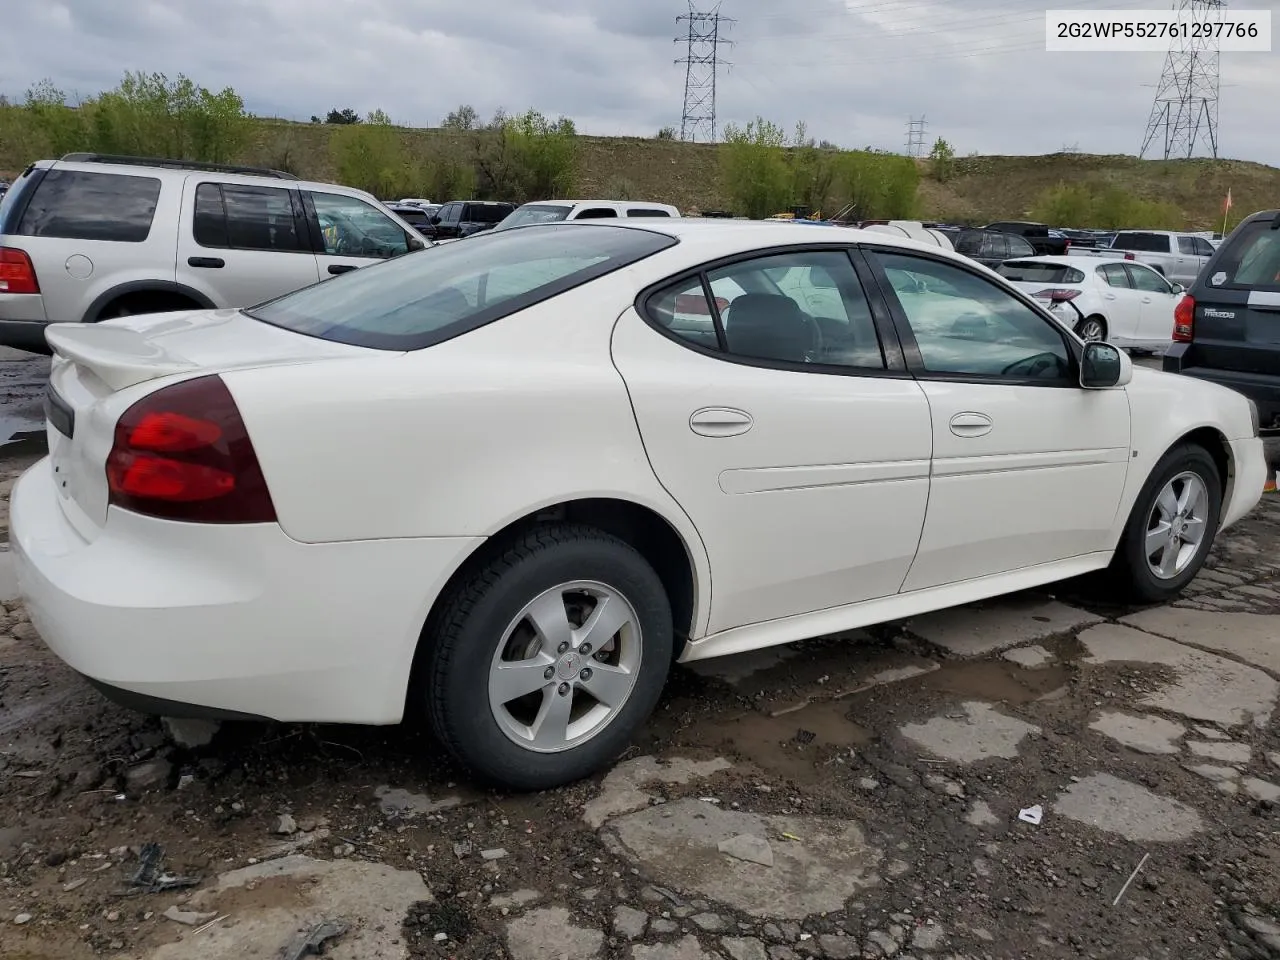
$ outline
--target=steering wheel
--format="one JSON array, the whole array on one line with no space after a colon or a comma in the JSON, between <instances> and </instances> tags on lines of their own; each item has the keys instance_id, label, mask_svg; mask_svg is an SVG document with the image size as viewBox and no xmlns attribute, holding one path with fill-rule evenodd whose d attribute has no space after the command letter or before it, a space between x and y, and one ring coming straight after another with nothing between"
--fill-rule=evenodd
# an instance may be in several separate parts
<instances>
[{"instance_id":1,"label":"steering wheel","mask_svg":"<svg viewBox=\"0 0 1280 960\"><path fill-rule=\"evenodd\" d=\"M1001 375L1020 375L1030 378L1038 377L1047 370L1060 368L1061 360L1057 355L1051 352L1046 352L1016 361L1006 367L1001 371ZM1025 370L1017 369L1025 366Z\"/></svg>"}]
</instances>

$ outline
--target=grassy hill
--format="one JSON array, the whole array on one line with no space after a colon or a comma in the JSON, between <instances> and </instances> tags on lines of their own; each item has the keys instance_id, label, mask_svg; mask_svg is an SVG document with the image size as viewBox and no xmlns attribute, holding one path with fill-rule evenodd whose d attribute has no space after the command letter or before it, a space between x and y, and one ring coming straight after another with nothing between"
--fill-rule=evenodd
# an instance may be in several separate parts
<instances>
[{"instance_id":1,"label":"grassy hill","mask_svg":"<svg viewBox=\"0 0 1280 960\"><path fill-rule=\"evenodd\" d=\"M1255 210L1280 206L1280 169L1243 161L1142 161L1132 157L1060 154L1044 156L995 156L956 158L953 176L943 184L930 177L927 162L920 162L919 214L923 217L979 221L1031 217L1045 193L1064 183L1099 189L1114 188L1137 198L1170 204L1180 210L1189 228L1220 229L1223 199L1230 188L1234 199L1232 222ZM670 201L686 211L734 208L722 182L718 145L684 143L670 140L579 136L575 194L582 197L613 196ZM339 179L329 140L342 127L268 120L255 121L239 161L284 168L311 179ZM465 162L471 148L468 135L443 130L395 128L407 156L428 164L447 158ZM17 171L29 159L12 139L0 138L0 171Z\"/></svg>"}]
</instances>

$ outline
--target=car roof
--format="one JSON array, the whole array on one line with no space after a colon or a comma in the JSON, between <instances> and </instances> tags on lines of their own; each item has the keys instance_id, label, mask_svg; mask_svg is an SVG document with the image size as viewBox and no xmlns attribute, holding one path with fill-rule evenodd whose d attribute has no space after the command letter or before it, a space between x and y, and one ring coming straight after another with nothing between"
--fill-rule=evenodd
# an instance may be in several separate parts
<instances>
[{"instance_id":1,"label":"car roof","mask_svg":"<svg viewBox=\"0 0 1280 960\"><path fill-rule=\"evenodd\" d=\"M554 205L561 206L575 206L593 204L602 204L622 206L663 208L674 208L673 204L657 201L635 200L595 199L545 199L547 200L531 201L522 206Z\"/></svg>"},{"instance_id":2,"label":"car roof","mask_svg":"<svg viewBox=\"0 0 1280 960\"><path fill-rule=\"evenodd\" d=\"M1033 262L1051 264L1065 264L1070 266L1085 267L1107 264L1133 264L1137 262L1120 257L1111 257L1063 254L1065 255L1040 255L1029 257L1021 257L1011 258L1008 262L1026 263Z\"/></svg>"}]
</instances>

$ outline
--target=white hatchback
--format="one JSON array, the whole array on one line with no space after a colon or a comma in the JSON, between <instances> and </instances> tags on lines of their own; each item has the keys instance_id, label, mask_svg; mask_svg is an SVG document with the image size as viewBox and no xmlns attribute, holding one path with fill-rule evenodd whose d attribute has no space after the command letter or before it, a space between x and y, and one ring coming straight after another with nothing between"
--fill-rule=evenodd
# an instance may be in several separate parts
<instances>
[{"instance_id":1,"label":"white hatchback","mask_svg":"<svg viewBox=\"0 0 1280 960\"><path fill-rule=\"evenodd\" d=\"M360 270L248 310L197 311L50 327L49 452L12 490L11 533L21 591L35 626L53 651L111 697L162 715L391 724L422 708L445 745L478 775L512 788L548 788L600 770L623 750L656 704L672 663L752 650L978 600L1106 568L1139 600L1169 600L1196 575L1217 534L1256 506L1267 476L1255 409L1245 397L1205 382L1138 369L1112 344L1081 342L1027 296L960 255L879 233L738 221L629 221L502 230Z\"/></svg>"},{"instance_id":2,"label":"white hatchback","mask_svg":"<svg viewBox=\"0 0 1280 960\"><path fill-rule=\"evenodd\" d=\"M1156 270L1134 260L1088 256L1040 256L1006 261L995 268L997 273L1041 302L1085 340L1105 340L1128 348L1163 353L1172 342L1175 307L1185 291L1181 285L1169 281Z\"/></svg>"}]
</instances>

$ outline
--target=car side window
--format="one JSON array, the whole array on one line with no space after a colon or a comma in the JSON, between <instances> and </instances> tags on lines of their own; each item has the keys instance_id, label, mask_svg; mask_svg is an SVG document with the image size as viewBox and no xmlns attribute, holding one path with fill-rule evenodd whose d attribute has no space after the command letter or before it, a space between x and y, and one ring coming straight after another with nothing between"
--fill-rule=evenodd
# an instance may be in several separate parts
<instances>
[{"instance_id":1,"label":"car side window","mask_svg":"<svg viewBox=\"0 0 1280 960\"><path fill-rule=\"evenodd\" d=\"M1035 255L1035 249L1031 244L1021 237L1012 235L1006 235L1009 251L1010 258L1019 258L1033 256Z\"/></svg>"},{"instance_id":2,"label":"car side window","mask_svg":"<svg viewBox=\"0 0 1280 960\"><path fill-rule=\"evenodd\" d=\"M1169 285L1158 273L1146 267L1130 263L1127 267L1134 289L1145 292L1154 292L1166 294L1171 293Z\"/></svg>"},{"instance_id":3,"label":"car side window","mask_svg":"<svg viewBox=\"0 0 1280 960\"><path fill-rule=\"evenodd\" d=\"M193 222L193 235L200 246L271 252L310 252L310 244L303 241L300 235L291 192L286 189L231 184L201 183L196 190L196 216ZM222 219L219 224L219 199Z\"/></svg>"},{"instance_id":4,"label":"car side window","mask_svg":"<svg viewBox=\"0 0 1280 960\"><path fill-rule=\"evenodd\" d=\"M612 208L585 208L576 213L573 219L598 219L617 218L618 214L616 210Z\"/></svg>"},{"instance_id":5,"label":"car side window","mask_svg":"<svg viewBox=\"0 0 1280 960\"><path fill-rule=\"evenodd\" d=\"M461 216L462 204L451 203L446 205L441 214L441 218L442 222L455 223L459 222Z\"/></svg>"},{"instance_id":6,"label":"car side window","mask_svg":"<svg viewBox=\"0 0 1280 960\"><path fill-rule=\"evenodd\" d=\"M1206 239L1199 237L1194 237L1193 240L1195 247L1195 253L1197 256L1210 257L1215 253L1215 248Z\"/></svg>"},{"instance_id":7,"label":"car side window","mask_svg":"<svg viewBox=\"0 0 1280 960\"><path fill-rule=\"evenodd\" d=\"M982 246L982 256L991 259L1007 259L1009 251L1009 244L1005 235L998 233L989 233L984 235Z\"/></svg>"},{"instance_id":8,"label":"car side window","mask_svg":"<svg viewBox=\"0 0 1280 960\"><path fill-rule=\"evenodd\" d=\"M886 365L871 314L869 303L848 255L842 251L805 251L759 257L710 270L706 276L716 304L709 304L698 282L684 281L652 300L649 313L676 335L705 347L719 347L719 333L723 334L725 351L741 358L797 364L815 364L882 371ZM714 328L718 317L721 330Z\"/></svg>"},{"instance_id":9,"label":"car side window","mask_svg":"<svg viewBox=\"0 0 1280 960\"><path fill-rule=\"evenodd\" d=\"M1183 255L1198 255L1195 238L1190 237L1180 236L1177 238L1178 248L1178 252Z\"/></svg>"},{"instance_id":10,"label":"car side window","mask_svg":"<svg viewBox=\"0 0 1280 960\"><path fill-rule=\"evenodd\" d=\"M313 192L312 197L324 242L325 254L339 256L386 259L408 253L408 238L404 230L379 210L357 198L323 192Z\"/></svg>"},{"instance_id":11,"label":"car side window","mask_svg":"<svg viewBox=\"0 0 1280 960\"><path fill-rule=\"evenodd\" d=\"M126 175L82 172L54 168L48 171L36 187L15 232L23 236L117 242L142 243L148 239L161 191L160 179Z\"/></svg>"},{"instance_id":12,"label":"car side window","mask_svg":"<svg viewBox=\"0 0 1280 960\"><path fill-rule=\"evenodd\" d=\"M632 208L627 211L627 216L632 218L643 217L661 217L670 218L670 214L667 210L648 208Z\"/></svg>"},{"instance_id":13,"label":"car side window","mask_svg":"<svg viewBox=\"0 0 1280 960\"><path fill-rule=\"evenodd\" d=\"M923 257L879 251L873 255L882 267L918 347L926 372L1028 381L1069 382L1074 365L1062 331L1011 293L984 279L957 266Z\"/></svg>"},{"instance_id":14,"label":"car side window","mask_svg":"<svg viewBox=\"0 0 1280 960\"><path fill-rule=\"evenodd\" d=\"M1123 266L1119 264L1106 264L1097 268L1097 272L1109 286L1126 289L1132 288L1129 277Z\"/></svg>"}]
</instances>

